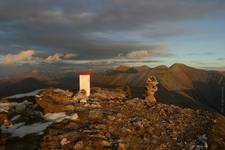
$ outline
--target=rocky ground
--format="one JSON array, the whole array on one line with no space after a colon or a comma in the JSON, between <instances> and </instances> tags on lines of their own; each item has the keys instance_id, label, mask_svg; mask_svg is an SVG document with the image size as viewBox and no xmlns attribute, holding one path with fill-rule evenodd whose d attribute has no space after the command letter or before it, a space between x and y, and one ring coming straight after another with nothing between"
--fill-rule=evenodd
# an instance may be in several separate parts
<instances>
[{"instance_id":1,"label":"rocky ground","mask_svg":"<svg viewBox=\"0 0 225 150\"><path fill-rule=\"evenodd\" d=\"M59 89L50 89L35 91L34 92L10 97L2 99L0 105L0 149L19 150L25 150L48 149L52 150L59 149L73 149L77 150L84 149L99 149L138 150L157 150L174 150L178 149L191 150L220 149L225 149L225 128L223 124L225 124L225 120L222 116L205 111L182 108L176 106L157 103L152 105L145 100L134 98L127 98L126 92L120 89L116 89L106 90L108 89L93 88L92 95L88 98L71 98L73 94L72 92Z\"/></svg>"}]
</instances>

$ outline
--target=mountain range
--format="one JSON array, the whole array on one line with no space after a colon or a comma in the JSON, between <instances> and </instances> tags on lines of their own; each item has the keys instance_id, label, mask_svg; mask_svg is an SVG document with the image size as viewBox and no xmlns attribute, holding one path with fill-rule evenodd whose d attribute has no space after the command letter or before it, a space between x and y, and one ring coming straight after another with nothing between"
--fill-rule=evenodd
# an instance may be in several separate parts
<instances>
[{"instance_id":1,"label":"mountain range","mask_svg":"<svg viewBox=\"0 0 225 150\"><path fill-rule=\"evenodd\" d=\"M109 70L101 71L91 72L91 84L93 87L95 86L107 88L113 88L118 87L123 88L128 87L131 91L133 97L142 97L144 88L145 80L152 75L156 76L156 77L159 82L159 89L156 94L156 98L159 102L169 104L173 104L184 107L195 108L201 108L222 113L222 87L225 86L225 72L219 71L212 71L194 68L183 64L175 64L169 67L165 66L160 66L152 68L145 66L134 67L124 66L119 66ZM38 70L33 70L30 72L22 73L12 78L0 79L0 97L8 96L14 94L23 93L38 89L50 87L56 87L78 91L78 78L79 72L76 71L63 74L53 74L42 72Z\"/></svg>"}]
</instances>

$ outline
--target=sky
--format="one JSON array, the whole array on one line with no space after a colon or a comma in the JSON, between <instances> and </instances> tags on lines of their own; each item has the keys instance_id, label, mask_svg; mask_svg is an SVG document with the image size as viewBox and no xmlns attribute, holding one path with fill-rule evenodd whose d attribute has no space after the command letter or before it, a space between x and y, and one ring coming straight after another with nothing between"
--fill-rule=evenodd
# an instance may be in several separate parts
<instances>
[{"instance_id":1,"label":"sky","mask_svg":"<svg viewBox=\"0 0 225 150\"><path fill-rule=\"evenodd\" d=\"M165 65L169 66L175 63L183 63L194 67L217 70L225 70L225 0L19 0L0 0L0 74L35 68L50 70L54 68L66 70L83 69L83 70L114 67L121 64L133 66L142 65L147 65L151 67L159 65Z\"/></svg>"}]
</instances>

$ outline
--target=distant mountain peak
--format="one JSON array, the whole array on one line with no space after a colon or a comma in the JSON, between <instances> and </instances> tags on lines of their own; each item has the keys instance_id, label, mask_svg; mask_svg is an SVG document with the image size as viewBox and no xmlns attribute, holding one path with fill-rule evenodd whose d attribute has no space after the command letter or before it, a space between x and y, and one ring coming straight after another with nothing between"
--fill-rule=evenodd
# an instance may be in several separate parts
<instances>
[{"instance_id":1,"label":"distant mountain peak","mask_svg":"<svg viewBox=\"0 0 225 150\"><path fill-rule=\"evenodd\" d=\"M170 68L179 67L190 67L186 65L181 63L174 63L174 64L170 66Z\"/></svg>"},{"instance_id":2,"label":"distant mountain peak","mask_svg":"<svg viewBox=\"0 0 225 150\"><path fill-rule=\"evenodd\" d=\"M161 69L159 70L163 69L167 69L169 68L165 65L161 65L154 68L155 69Z\"/></svg>"},{"instance_id":3,"label":"distant mountain peak","mask_svg":"<svg viewBox=\"0 0 225 150\"><path fill-rule=\"evenodd\" d=\"M134 68L138 71L146 71L152 68L150 68L150 67L146 65L141 65L143 66L138 66Z\"/></svg>"},{"instance_id":4,"label":"distant mountain peak","mask_svg":"<svg viewBox=\"0 0 225 150\"><path fill-rule=\"evenodd\" d=\"M176 63L172 65L169 67L169 68L173 70L177 70L184 69L182 70L187 69L197 69L192 67L191 67L185 64L180 63Z\"/></svg>"},{"instance_id":5,"label":"distant mountain peak","mask_svg":"<svg viewBox=\"0 0 225 150\"><path fill-rule=\"evenodd\" d=\"M126 70L130 69L130 67L125 65L120 65L116 67L115 66L114 70L119 71L128 71Z\"/></svg>"}]
</instances>

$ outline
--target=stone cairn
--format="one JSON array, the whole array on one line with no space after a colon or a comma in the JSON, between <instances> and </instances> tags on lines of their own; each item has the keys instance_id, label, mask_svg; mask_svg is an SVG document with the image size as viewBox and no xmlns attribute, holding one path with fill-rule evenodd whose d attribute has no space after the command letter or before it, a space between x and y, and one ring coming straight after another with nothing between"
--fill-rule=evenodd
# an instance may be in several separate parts
<instances>
[{"instance_id":1,"label":"stone cairn","mask_svg":"<svg viewBox=\"0 0 225 150\"><path fill-rule=\"evenodd\" d=\"M146 81L145 86L145 90L144 99L149 101L151 103L156 103L156 99L154 95L155 93L158 89L157 85L158 83L158 82L155 76L150 76Z\"/></svg>"}]
</instances>

